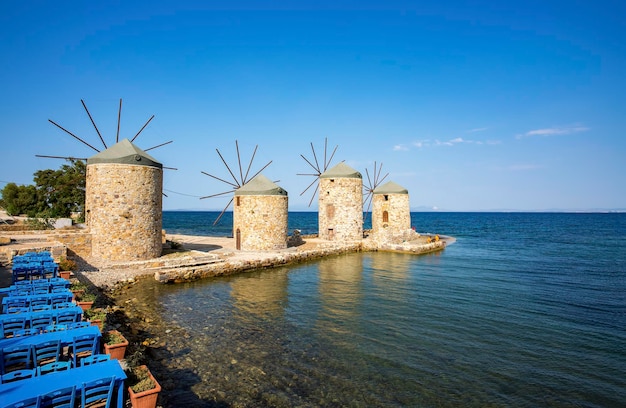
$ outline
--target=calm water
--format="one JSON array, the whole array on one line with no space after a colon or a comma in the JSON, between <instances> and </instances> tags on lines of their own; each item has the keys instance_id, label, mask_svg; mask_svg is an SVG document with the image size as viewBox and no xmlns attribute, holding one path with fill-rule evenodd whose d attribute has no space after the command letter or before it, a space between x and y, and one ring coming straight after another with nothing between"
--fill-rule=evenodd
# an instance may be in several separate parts
<instances>
[{"instance_id":1,"label":"calm water","mask_svg":"<svg viewBox=\"0 0 626 408\"><path fill-rule=\"evenodd\" d=\"M352 254L294 266L180 285L146 284L142 297L153 303L172 332L165 339L168 357L161 362L165 371L192 373L183 387L166 390L166 395L186 394L190 406L420 406L426 407L489 406L619 407L626 406L626 214L450 213L413 213L412 223L418 231L456 236L457 242L438 254L422 256L385 253ZM169 232L217 235L210 226L217 213L164 213L164 228ZM290 213L290 229L316 230L316 213ZM222 221L223 235L228 235L232 219Z\"/></svg>"}]
</instances>

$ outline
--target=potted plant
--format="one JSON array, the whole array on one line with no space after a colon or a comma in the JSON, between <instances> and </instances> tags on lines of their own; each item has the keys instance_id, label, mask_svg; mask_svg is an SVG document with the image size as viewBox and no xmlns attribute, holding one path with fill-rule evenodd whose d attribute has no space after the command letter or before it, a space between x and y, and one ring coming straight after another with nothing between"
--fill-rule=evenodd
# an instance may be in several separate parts
<instances>
[{"instance_id":1,"label":"potted plant","mask_svg":"<svg viewBox=\"0 0 626 408\"><path fill-rule=\"evenodd\" d=\"M85 310L83 314L87 320L91 322L91 324L98 326L102 332L102 330L106 321L107 313L105 309L99 308L90 308L92 309Z\"/></svg>"},{"instance_id":2,"label":"potted plant","mask_svg":"<svg viewBox=\"0 0 626 408\"><path fill-rule=\"evenodd\" d=\"M92 293L88 292L83 292L85 293L75 295L75 299L78 306L79 306L85 311L91 308L96 298L96 295Z\"/></svg>"},{"instance_id":3,"label":"potted plant","mask_svg":"<svg viewBox=\"0 0 626 408\"><path fill-rule=\"evenodd\" d=\"M77 296L83 295L87 288L86 284L83 283L79 281L75 281L70 284L70 290L73 294L73 299L75 300Z\"/></svg>"},{"instance_id":4,"label":"potted plant","mask_svg":"<svg viewBox=\"0 0 626 408\"><path fill-rule=\"evenodd\" d=\"M128 340L117 330L110 330L103 334L103 341L105 353L110 355L112 359L116 359L120 360L124 359L126 349L129 344Z\"/></svg>"},{"instance_id":5,"label":"potted plant","mask_svg":"<svg viewBox=\"0 0 626 408\"><path fill-rule=\"evenodd\" d=\"M161 386L155 379L146 365L141 365L131 369L128 376L128 389L132 407L135 408L155 408L157 402L158 394L161 390Z\"/></svg>"},{"instance_id":6,"label":"potted plant","mask_svg":"<svg viewBox=\"0 0 626 408\"><path fill-rule=\"evenodd\" d=\"M72 272L70 272L76 268L76 262L72 260L62 257L60 260L59 265L59 273L60 277L69 280L71 276Z\"/></svg>"}]
</instances>

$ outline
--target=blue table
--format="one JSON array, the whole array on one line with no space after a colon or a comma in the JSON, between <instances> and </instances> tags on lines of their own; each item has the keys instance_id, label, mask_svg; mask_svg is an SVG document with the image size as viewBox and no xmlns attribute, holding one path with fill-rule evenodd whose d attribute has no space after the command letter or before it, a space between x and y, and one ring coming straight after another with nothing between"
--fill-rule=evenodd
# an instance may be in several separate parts
<instances>
[{"instance_id":1,"label":"blue table","mask_svg":"<svg viewBox=\"0 0 626 408\"><path fill-rule=\"evenodd\" d=\"M82 308L78 306L56 309L40 311L28 312L9 314L0 314L0 321L2 321L18 317L25 317L28 322L34 317L38 317L38 314L43 314L47 313L52 314L53 318L56 323L56 317L60 314L66 312L73 312L76 317L75 322L81 321L83 312ZM26 327L30 327L28 323Z\"/></svg>"},{"instance_id":2,"label":"blue table","mask_svg":"<svg viewBox=\"0 0 626 408\"><path fill-rule=\"evenodd\" d=\"M5 296L2 300L2 313L7 313L7 304L13 302L24 301L27 307L29 306L32 299L41 299L45 298L47 300L47 304L51 304L51 300L54 298L63 298L62 302L72 302L73 293L68 289L62 292L57 292L45 294L21 295L11 295Z\"/></svg>"},{"instance_id":3,"label":"blue table","mask_svg":"<svg viewBox=\"0 0 626 408\"><path fill-rule=\"evenodd\" d=\"M72 342L74 337L89 334L96 334L98 337L97 351L101 349L101 333L98 327L93 325L85 328L72 329L25 336L0 339L0 349L16 346L27 345L33 345L48 341L52 341L61 340L62 347L69 346Z\"/></svg>"},{"instance_id":4,"label":"blue table","mask_svg":"<svg viewBox=\"0 0 626 408\"><path fill-rule=\"evenodd\" d=\"M0 384L0 400L3 406L18 402L26 398L42 395L66 387L76 386L78 399L79 398L83 383L86 383L107 377L115 377L115 387L114 398L117 393L117 408L124 408L124 382L127 377L118 360L109 360L109 361L52 373L40 376L4 384Z\"/></svg>"},{"instance_id":5,"label":"blue table","mask_svg":"<svg viewBox=\"0 0 626 408\"><path fill-rule=\"evenodd\" d=\"M14 284L8 287L0 288L0 294L8 294L13 291L40 286L47 287L49 292L51 292L53 287L57 287L61 286L70 289L71 282L66 279L58 277L58 278L39 279L32 281L26 281L22 284Z\"/></svg>"}]
</instances>

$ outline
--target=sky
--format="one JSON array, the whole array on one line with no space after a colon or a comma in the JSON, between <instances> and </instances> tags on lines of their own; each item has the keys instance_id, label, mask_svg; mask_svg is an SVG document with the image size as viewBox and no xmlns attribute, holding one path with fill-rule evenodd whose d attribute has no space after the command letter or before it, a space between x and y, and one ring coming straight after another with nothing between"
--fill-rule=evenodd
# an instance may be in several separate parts
<instances>
[{"instance_id":1,"label":"sky","mask_svg":"<svg viewBox=\"0 0 626 408\"><path fill-rule=\"evenodd\" d=\"M31 184L36 170L59 168L65 160L35 157L39 155L88 157L124 138L131 139L154 116L133 143L143 149L174 141L147 152L165 165L163 209L222 210L232 195L199 198L232 190L231 186L206 174L233 182L220 154L240 183L237 146L244 176L253 157L249 177L271 162L261 173L289 192L289 211L317 211L317 198L309 205L314 187L304 191L315 180L315 170L301 156L314 163L312 144L321 168L337 145L330 167L342 161L362 173L366 187L392 181L408 189L412 210L467 211L512 210L518 211L626 209L626 102L626 3L619 1L340 1L201 1L151 2L7 1L0 3L1 96L0 123L0 189L8 183ZM84 101L103 138L102 143L80 101ZM96 148L90 148L48 121L53 121ZM122 102L119 137L117 131L120 98Z\"/></svg>"}]
</instances>

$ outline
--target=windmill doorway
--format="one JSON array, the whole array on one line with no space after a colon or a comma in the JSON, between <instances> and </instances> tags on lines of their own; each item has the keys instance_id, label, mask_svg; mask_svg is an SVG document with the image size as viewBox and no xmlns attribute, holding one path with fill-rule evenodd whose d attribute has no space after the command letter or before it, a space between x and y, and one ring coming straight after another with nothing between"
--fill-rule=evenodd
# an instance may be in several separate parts
<instances>
[{"instance_id":1,"label":"windmill doorway","mask_svg":"<svg viewBox=\"0 0 626 408\"><path fill-rule=\"evenodd\" d=\"M239 228L236 231L236 248L237 250L241 250L241 232Z\"/></svg>"}]
</instances>

